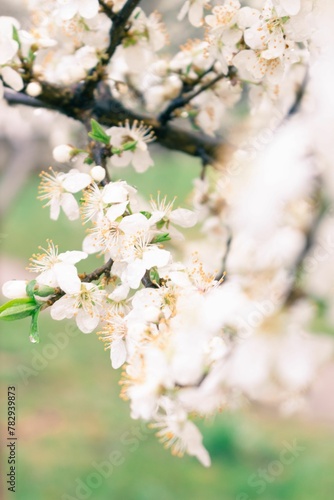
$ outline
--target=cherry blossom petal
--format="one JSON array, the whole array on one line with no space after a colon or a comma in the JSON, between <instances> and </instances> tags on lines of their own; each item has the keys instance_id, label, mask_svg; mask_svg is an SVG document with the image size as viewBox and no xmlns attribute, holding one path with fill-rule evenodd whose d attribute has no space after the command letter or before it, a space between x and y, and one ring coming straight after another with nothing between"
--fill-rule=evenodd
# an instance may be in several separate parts
<instances>
[{"instance_id":1,"label":"cherry blossom petal","mask_svg":"<svg viewBox=\"0 0 334 500\"><path fill-rule=\"evenodd\" d=\"M169 218L171 222L185 228L188 228L194 226L197 222L197 216L193 211L186 209L182 208L178 208L178 209L172 211Z\"/></svg>"},{"instance_id":2,"label":"cherry blossom petal","mask_svg":"<svg viewBox=\"0 0 334 500\"><path fill-rule=\"evenodd\" d=\"M106 217L112 222L116 220L119 217L123 215L125 211L128 204L128 202L123 202L125 203L118 203L109 208L106 213Z\"/></svg>"},{"instance_id":3,"label":"cherry blossom petal","mask_svg":"<svg viewBox=\"0 0 334 500\"><path fill-rule=\"evenodd\" d=\"M146 267L143 262L143 261L139 259L135 259L134 261L129 264L125 272L122 276L122 279L124 279L132 289L137 289L140 285L141 280L144 275L146 271Z\"/></svg>"},{"instance_id":4,"label":"cherry blossom petal","mask_svg":"<svg viewBox=\"0 0 334 500\"><path fill-rule=\"evenodd\" d=\"M148 269L149 269L156 266L158 267L162 267L168 264L169 261L171 256L170 252L159 248L155 246L152 246L147 249L144 253L143 258L143 262L147 270Z\"/></svg>"},{"instance_id":5,"label":"cherry blossom petal","mask_svg":"<svg viewBox=\"0 0 334 500\"><path fill-rule=\"evenodd\" d=\"M55 302L51 307L50 311L52 319L61 320L66 318L68 319L72 318L76 311L75 307L76 299L65 295Z\"/></svg>"},{"instance_id":6,"label":"cherry blossom petal","mask_svg":"<svg viewBox=\"0 0 334 500\"><path fill-rule=\"evenodd\" d=\"M81 281L77 274L77 270L75 266L70 264L62 263L58 263L54 265L54 272L59 286L65 293L72 294L79 293L81 286Z\"/></svg>"},{"instance_id":7,"label":"cherry blossom petal","mask_svg":"<svg viewBox=\"0 0 334 500\"><path fill-rule=\"evenodd\" d=\"M110 160L113 166L118 167L124 167L129 165L132 159L133 153L130 151L126 151L119 155L115 154L111 157L111 160Z\"/></svg>"},{"instance_id":8,"label":"cherry blossom petal","mask_svg":"<svg viewBox=\"0 0 334 500\"><path fill-rule=\"evenodd\" d=\"M148 219L141 213L137 213L126 217L120 222L119 227L122 231L128 235L133 235L141 233L145 233L149 230L150 226Z\"/></svg>"},{"instance_id":9,"label":"cherry blossom petal","mask_svg":"<svg viewBox=\"0 0 334 500\"><path fill-rule=\"evenodd\" d=\"M80 214L78 204L76 200L72 194L68 193L65 193L61 195L61 200L60 204L66 215L70 221L76 220L79 218Z\"/></svg>"},{"instance_id":10,"label":"cherry blossom petal","mask_svg":"<svg viewBox=\"0 0 334 500\"><path fill-rule=\"evenodd\" d=\"M150 156L149 152L148 151L144 151L140 149L136 149L135 153L133 155L132 162L133 166L137 172L142 173L146 171L149 167L154 165L154 163Z\"/></svg>"},{"instance_id":11,"label":"cherry blossom petal","mask_svg":"<svg viewBox=\"0 0 334 500\"><path fill-rule=\"evenodd\" d=\"M81 173L75 173L71 174L71 172L70 172L63 181L62 184L65 190L71 193L76 193L85 188L92 182L92 178L89 174Z\"/></svg>"},{"instance_id":12,"label":"cherry blossom petal","mask_svg":"<svg viewBox=\"0 0 334 500\"><path fill-rule=\"evenodd\" d=\"M124 341L123 339L119 339L112 342L110 349L110 355L112 366L115 370L119 368L125 363L127 356L126 346Z\"/></svg>"},{"instance_id":13,"label":"cherry blossom petal","mask_svg":"<svg viewBox=\"0 0 334 500\"><path fill-rule=\"evenodd\" d=\"M98 0L80 0L79 7L79 11L80 15L86 19L90 19L95 16L98 12L99 8L99 4Z\"/></svg>"},{"instance_id":14,"label":"cherry blossom petal","mask_svg":"<svg viewBox=\"0 0 334 500\"><path fill-rule=\"evenodd\" d=\"M301 5L301 0L279 0L279 2L282 8L290 15L296 15L300 11Z\"/></svg>"},{"instance_id":15,"label":"cherry blossom petal","mask_svg":"<svg viewBox=\"0 0 334 500\"><path fill-rule=\"evenodd\" d=\"M128 192L127 190L121 182L111 182L105 186L103 191L102 198L103 202L108 204L111 203L121 203L127 201L128 197Z\"/></svg>"},{"instance_id":16,"label":"cherry blossom petal","mask_svg":"<svg viewBox=\"0 0 334 500\"><path fill-rule=\"evenodd\" d=\"M75 264L80 261L87 258L88 257L87 253L86 253L82 251L67 251L58 255L58 259L65 263L70 264Z\"/></svg>"},{"instance_id":17,"label":"cherry blossom petal","mask_svg":"<svg viewBox=\"0 0 334 500\"><path fill-rule=\"evenodd\" d=\"M83 309L79 309L78 314L76 316L76 322L79 329L84 333L90 333L98 326L100 319L99 315L94 315L89 313Z\"/></svg>"},{"instance_id":18,"label":"cherry blossom petal","mask_svg":"<svg viewBox=\"0 0 334 500\"><path fill-rule=\"evenodd\" d=\"M5 83L9 86L16 91L19 91L23 89L24 85L22 78L19 73L10 67L8 66L4 66L6 67L1 68L0 73Z\"/></svg>"}]
</instances>

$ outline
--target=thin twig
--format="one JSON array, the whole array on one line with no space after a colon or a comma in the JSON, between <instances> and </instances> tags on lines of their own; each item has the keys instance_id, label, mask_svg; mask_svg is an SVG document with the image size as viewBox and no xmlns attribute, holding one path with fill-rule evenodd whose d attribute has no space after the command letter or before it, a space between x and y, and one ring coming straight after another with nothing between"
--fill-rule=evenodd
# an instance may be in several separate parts
<instances>
[{"instance_id":1,"label":"thin twig","mask_svg":"<svg viewBox=\"0 0 334 500\"><path fill-rule=\"evenodd\" d=\"M174 111L179 108L183 107L196 97L213 86L223 78L231 78L235 76L236 72L235 67L230 67L227 75L223 73L219 74L214 78L194 91L190 93L185 94L183 93L170 102L166 109L159 115L158 119L161 124L166 124L171 118Z\"/></svg>"}]
</instances>

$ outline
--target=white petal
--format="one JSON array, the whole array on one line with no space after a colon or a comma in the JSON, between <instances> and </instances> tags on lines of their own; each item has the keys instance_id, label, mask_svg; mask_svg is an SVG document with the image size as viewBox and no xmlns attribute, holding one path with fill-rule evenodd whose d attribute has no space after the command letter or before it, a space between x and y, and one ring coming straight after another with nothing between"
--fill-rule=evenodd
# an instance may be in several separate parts
<instances>
[{"instance_id":1,"label":"white petal","mask_svg":"<svg viewBox=\"0 0 334 500\"><path fill-rule=\"evenodd\" d=\"M61 199L60 204L65 214L68 218L71 221L76 220L78 219L80 214L78 204L76 200L72 194L68 193L64 193L61 195Z\"/></svg>"},{"instance_id":2,"label":"white petal","mask_svg":"<svg viewBox=\"0 0 334 500\"><path fill-rule=\"evenodd\" d=\"M8 66L4 66L6 67L1 68L1 75L5 83L9 86L16 91L19 91L23 89L24 85L23 81L19 73L17 72L13 69Z\"/></svg>"},{"instance_id":3,"label":"white petal","mask_svg":"<svg viewBox=\"0 0 334 500\"><path fill-rule=\"evenodd\" d=\"M243 29L251 27L254 24L259 21L260 16L260 12L259 10L248 7L243 7L245 8L241 8L237 14L237 23L239 27Z\"/></svg>"},{"instance_id":4,"label":"white petal","mask_svg":"<svg viewBox=\"0 0 334 500\"><path fill-rule=\"evenodd\" d=\"M54 265L54 271L57 279L58 285L65 293L72 294L79 293L81 288L81 281L77 274L77 270L75 266L70 264L63 263L59 263Z\"/></svg>"},{"instance_id":5,"label":"white petal","mask_svg":"<svg viewBox=\"0 0 334 500\"><path fill-rule=\"evenodd\" d=\"M71 193L76 193L88 186L92 181L92 179L90 175L83 173L77 173L73 174L69 173L63 181L62 184L64 188L67 191Z\"/></svg>"},{"instance_id":6,"label":"white petal","mask_svg":"<svg viewBox=\"0 0 334 500\"><path fill-rule=\"evenodd\" d=\"M96 237L92 234L90 234L86 236L83 241L83 251L87 253L88 254L92 254L100 251L103 250L102 247L98 246L96 243Z\"/></svg>"},{"instance_id":7,"label":"white petal","mask_svg":"<svg viewBox=\"0 0 334 500\"><path fill-rule=\"evenodd\" d=\"M144 264L140 259L136 259L136 260L130 263L127 268L125 272L122 276L122 279L127 282L132 289L137 289L140 285L141 280L145 273L146 269L146 268Z\"/></svg>"},{"instance_id":8,"label":"white petal","mask_svg":"<svg viewBox=\"0 0 334 500\"><path fill-rule=\"evenodd\" d=\"M58 220L60 212L60 202L61 198L57 196L58 197L53 197L50 201L50 216L51 220Z\"/></svg>"},{"instance_id":9,"label":"white petal","mask_svg":"<svg viewBox=\"0 0 334 500\"><path fill-rule=\"evenodd\" d=\"M122 301L126 299L128 295L129 291L129 286L125 284L121 284L114 289L113 292L108 295L108 298L116 302Z\"/></svg>"},{"instance_id":10,"label":"white petal","mask_svg":"<svg viewBox=\"0 0 334 500\"><path fill-rule=\"evenodd\" d=\"M12 59L16 54L19 47L17 42L13 40L9 39L2 39L0 43L0 63L1 65L6 63Z\"/></svg>"},{"instance_id":11,"label":"white petal","mask_svg":"<svg viewBox=\"0 0 334 500\"><path fill-rule=\"evenodd\" d=\"M119 155L115 154L111 157L111 160L110 160L113 166L118 167L124 167L129 165L132 159L133 153L129 151L126 151Z\"/></svg>"},{"instance_id":12,"label":"white petal","mask_svg":"<svg viewBox=\"0 0 334 500\"><path fill-rule=\"evenodd\" d=\"M194 212L187 209L182 208L178 208L178 209L172 211L169 218L171 222L172 222L182 227L187 228L194 226L197 222L197 216Z\"/></svg>"},{"instance_id":13,"label":"white petal","mask_svg":"<svg viewBox=\"0 0 334 500\"><path fill-rule=\"evenodd\" d=\"M106 213L106 217L112 222L116 220L119 217L124 214L125 211L128 204L128 202L123 202L125 203L118 203L109 208Z\"/></svg>"},{"instance_id":14,"label":"white petal","mask_svg":"<svg viewBox=\"0 0 334 500\"><path fill-rule=\"evenodd\" d=\"M78 10L77 4L73 2L67 4L62 6L60 9L60 16L62 20L68 20L74 17Z\"/></svg>"},{"instance_id":15,"label":"white petal","mask_svg":"<svg viewBox=\"0 0 334 500\"><path fill-rule=\"evenodd\" d=\"M76 322L79 329L84 333L90 333L98 326L100 319L98 315L92 315L82 309L80 309L76 317Z\"/></svg>"},{"instance_id":16,"label":"white petal","mask_svg":"<svg viewBox=\"0 0 334 500\"><path fill-rule=\"evenodd\" d=\"M70 297L66 296L62 297L52 305L50 311L52 319L59 320L72 318L76 311L75 306L74 308L75 302L75 298Z\"/></svg>"},{"instance_id":17,"label":"white petal","mask_svg":"<svg viewBox=\"0 0 334 500\"><path fill-rule=\"evenodd\" d=\"M88 257L87 253L80 251L67 251L58 255L58 259L65 263L70 264L75 264L80 261L87 258Z\"/></svg>"},{"instance_id":18,"label":"white petal","mask_svg":"<svg viewBox=\"0 0 334 500\"><path fill-rule=\"evenodd\" d=\"M146 171L149 167L154 165L154 163L150 156L149 152L147 151L143 151L139 149L136 149L135 153L133 155L132 162L133 166L137 172L142 173Z\"/></svg>"},{"instance_id":19,"label":"white petal","mask_svg":"<svg viewBox=\"0 0 334 500\"><path fill-rule=\"evenodd\" d=\"M118 369L120 367L124 364L126 360L127 354L125 343L122 339L111 342L110 355L112 366L114 369Z\"/></svg>"},{"instance_id":20,"label":"white petal","mask_svg":"<svg viewBox=\"0 0 334 500\"><path fill-rule=\"evenodd\" d=\"M299 11L301 7L301 0L280 0L280 4L289 15L296 15Z\"/></svg>"},{"instance_id":21,"label":"white petal","mask_svg":"<svg viewBox=\"0 0 334 500\"><path fill-rule=\"evenodd\" d=\"M52 287L57 287L58 285L57 279L55 274L54 269L50 269L43 272L38 276L37 276L36 280L38 283Z\"/></svg>"},{"instance_id":22,"label":"white petal","mask_svg":"<svg viewBox=\"0 0 334 500\"><path fill-rule=\"evenodd\" d=\"M93 17L97 14L99 9L99 5L98 0L80 0L79 12L81 16L87 19L91 19Z\"/></svg>"},{"instance_id":23,"label":"white petal","mask_svg":"<svg viewBox=\"0 0 334 500\"><path fill-rule=\"evenodd\" d=\"M143 259L144 264L147 270L148 269L149 269L156 266L158 267L162 267L168 264L171 255L168 251L154 247L150 247L144 252Z\"/></svg>"},{"instance_id":24,"label":"white petal","mask_svg":"<svg viewBox=\"0 0 334 500\"><path fill-rule=\"evenodd\" d=\"M150 226L148 219L142 214L138 213L139 214L134 214L126 217L120 222L119 227L125 234L129 235L133 235L137 233L144 232L144 233L149 230Z\"/></svg>"},{"instance_id":25,"label":"white petal","mask_svg":"<svg viewBox=\"0 0 334 500\"><path fill-rule=\"evenodd\" d=\"M119 203L127 201L128 197L128 192L121 182L115 182L113 183L111 182L104 187L103 192L102 198L103 202L108 204L111 203Z\"/></svg>"},{"instance_id":26,"label":"white petal","mask_svg":"<svg viewBox=\"0 0 334 500\"><path fill-rule=\"evenodd\" d=\"M197 2L194 3L194 4L190 6L188 15L190 23L194 26L197 27L201 26L203 22L202 20L203 16L203 9L202 5Z\"/></svg>"}]
</instances>

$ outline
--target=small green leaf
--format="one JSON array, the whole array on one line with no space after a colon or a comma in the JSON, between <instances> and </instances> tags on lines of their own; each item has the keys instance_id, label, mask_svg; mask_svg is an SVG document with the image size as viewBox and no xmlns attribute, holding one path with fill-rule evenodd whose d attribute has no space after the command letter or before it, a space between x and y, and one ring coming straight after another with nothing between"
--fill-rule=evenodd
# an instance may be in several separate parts
<instances>
[{"instance_id":1,"label":"small green leaf","mask_svg":"<svg viewBox=\"0 0 334 500\"><path fill-rule=\"evenodd\" d=\"M30 342L35 343L39 343L39 338L38 323L38 319L40 311L40 306L39 308L35 310L35 311L32 315L32 319L30 327L30 331L29 338Z\"/></svg>"},{"instance_id":2,"label":"small green leaf","mask_svg":"<svg viewBox=\"0 0 334 500\"><path fill-rule=\"evenodd\" d=\"M87 156L84 161L84 164L92 165L94 162L94 160L89 156Z\"/></svg>"},{"instance_id":3,"label":"small green leaf","mask_svg":"<svg viewBox=\"0 0 334 500\"><path fill-rule=\"evenodd\" d=\"M159 235L158 235L153 238L152 243L160 243L171 240L169 233L164 233Z\"/></svg>"},{"instance_id":4,"label":"small green leaf","mask_svg":"<svg viewBox=\"0 0 334 500\"><path fill-rule=\"evenodd\" d=\"M13 31L12 38L18 43L19 47L20 49L21 47L21 43L19 37L18 31L16 27L14 25L13 27Z\"/></svg>"},{"instance_id":5,"label":"small green leaf","mask_svg":"<svg viewBox=\"0 0 334 500\"><path fill-rule=\"evenodd\" d=\"M159 230L162 229L163 226L165 225L166 221L162 219L156 223L157 230L158 228Z\"/></svg>"},{"instance_id":6,"label":"small green leaf","mask_svg":"<svg viewBox=\"0 0 334 500\"><path fill-rule=\"evenodd\" d=\"M24 318L29 316L33 314L35 310L40 307L32 297L23 298L11 300L0 307L0 319L7 321L12 321Z\"/></svg>"},{"instance_id":7,"label":"small green leaf","mask_svg":"<svg viewBox=\"0 0 334 500\"><path fill-rule=\"evenodd\" d=\"M147 219L150 219L152 215L150 212L146 211L140 211L140 213L144 215Z\"/></svg>"},{"instance_id":8,"label":"small green leaf","mask_svg":"<svg viewBox=\"0 0 334 500\"><path fill-rule=\"evenodd\" d=\"M124 143L122 146L123 151L134 151L136 148L138 141L131 141Z\"/></svg>"},{"instance_id":9,"label":"small green leaf","mask_svg":"<svg viewBox=\"0 0 334 500\"><path fill-rule=\"evenodd\" d=\"M30 297L38 296L39 297L46 297L55 293L55 289L51 287L44 285L39 284L36 280L32 280L27 284L26 291L27 295Z\"/></svg>"},{"instance_id":10,"label":"small green leaf","mask_svg":"<svg viewBox=\"0 0 334 500\"><path fill-rule=\"evenodd\" d=\"M115 154L120 154L122 153L122 149L114 147L112 147L111 150L112 153Z\"/></svg>"},{"instance_id":11,"label":"small green leaf","mask_svg":"<svg viewBox=\"0 0 334 500\"><path fill-rule=\"evenodd\" d=\"M160 277L159 275L156 267L154 267L150 269L149 273L149 277L152 283L158 285L160 282Z\"/></svg>"},{"instance_id":12,"label":"small green leaf","mask_svg":"<svg viewBox=\"0 0 334 500\"><path fill-rule=\"evenodd\" d=\"M100 124L95 120L91 118L91 125L92 131L88 134L92 139L103 143L108 145L110 142L110 136L106 134L104 130Z\"/></svg>"}]
</instances>

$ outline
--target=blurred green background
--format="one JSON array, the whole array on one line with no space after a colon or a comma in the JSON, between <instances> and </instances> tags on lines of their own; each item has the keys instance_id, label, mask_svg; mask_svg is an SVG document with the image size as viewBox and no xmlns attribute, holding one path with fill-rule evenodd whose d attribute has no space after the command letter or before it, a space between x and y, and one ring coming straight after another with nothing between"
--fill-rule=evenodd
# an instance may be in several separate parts
<instances>
[{"instance_id":1,"label":"blurred green background","mask_svg":"<svg viewBox=\"0 0 334 500\"><path fill-rule=\"evenodd\" d=\"M242 413L221 413L215 419L199 424L212 459L212 467L206 470L193 458L186 456L182 459L175 458L159 444L152 432L136 421L130 420L128 404L119 398L119 372L112 371L108 354L94 334L85 335L78 331L71 321L51 322L46 311L40 320L41 344L32 346L28 339L28 319L1 325L1 377L2 423L6 422L6 389L9 384L17 387L18 449L17 491L15 495L4 490L4 497L26 500L80 499L117 500L251 500L330 500L334 498L334 462L333 429L323 423L282 419L249 410ZM11 208L1 228L3 262L16 262L23 269L32 253L49 238L60 245L60 250L79 249L84 232L80 222L70 223L62 216L58 222L50 222L48 211L37 199L38 175L33 174ZM156 157L156 166L144 175L137 175L127 170L118 171L146 195L155 194L159 188L163 194L177 195L180 203L184 201L192 186L192 179L199 174L200 164L174 153ZM301 447L290 464L282 465L279 457L286 444L295 442ZM97 470L104 461L114 460L113 469L109 464L103 477ZM84 263L85 271L95 269L96 257ZM8 471L6 449L2 455L3 473Z\"/></svg>"}]
</instances>

